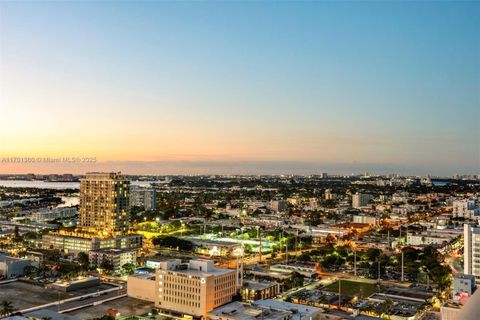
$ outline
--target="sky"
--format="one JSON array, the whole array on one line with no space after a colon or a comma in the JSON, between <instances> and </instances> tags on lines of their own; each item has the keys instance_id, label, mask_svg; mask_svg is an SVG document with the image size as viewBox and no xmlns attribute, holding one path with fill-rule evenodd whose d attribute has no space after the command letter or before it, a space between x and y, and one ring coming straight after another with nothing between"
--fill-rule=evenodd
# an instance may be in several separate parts
<instances>
[{"instance_id":1,"label":"sky","mask_svg":"<svg viewBox=\"0 0 480 320\"><path fill-rule=\"evenodd\" d=\"M416 2L200 1L172 2L52 1L2 1L0 5L0 173L83 173L89 170L121 170L126 173L174 174L243 173L341 173L364 172L447 175L454 174L479 174L480 163L480 2ZM95 157L98 163L8 163L17 157Z\"/></svg>"}]
</instances>

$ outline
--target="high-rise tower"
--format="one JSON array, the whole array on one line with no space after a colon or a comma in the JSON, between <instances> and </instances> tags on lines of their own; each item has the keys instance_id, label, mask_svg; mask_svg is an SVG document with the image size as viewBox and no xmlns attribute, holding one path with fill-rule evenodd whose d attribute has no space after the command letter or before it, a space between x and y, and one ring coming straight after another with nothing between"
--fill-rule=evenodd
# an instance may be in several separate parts
<instances>
[{"instance_id":1,"label":"high-rise tower","mask_svg":"<svg viewBox=\"0 0 480 320\"><path fill-rule=\"evenodd\" d=\"M116 173L87 173L86 177L80 180L80 197L79 226L103 234L115 234L127 232L129 228L129 215L128 211L129 203L129 193L130 181Z\"/></svg>"}]
</instances>

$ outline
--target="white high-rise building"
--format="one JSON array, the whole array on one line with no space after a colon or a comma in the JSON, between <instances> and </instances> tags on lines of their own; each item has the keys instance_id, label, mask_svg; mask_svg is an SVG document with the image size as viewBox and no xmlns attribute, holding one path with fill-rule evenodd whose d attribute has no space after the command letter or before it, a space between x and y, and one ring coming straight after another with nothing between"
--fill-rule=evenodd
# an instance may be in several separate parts
<instances>
[{"instance_id":1,"label":"white high-rise building","mask_svg":"<svg viewBox=\"0 0 480 320\"><path fill-rule=\"evenodd\" d=\"M474 219L476 217L480 216L480 208L477 207L475 201L473 200L457 200L453 202L453 216L456 217L461 217L470 219Z\"/></svg>"},{"instance_id":2,"label":"white high-rise building","mask_svg":"<svg viewBox=\"0 0 480 320\"><path fill-rule=\"evenodd\" d=\"M473 227L470 225L464 223L464 274L471 275L480 276L480 227Z\"/></svg>"},{"instance_id":3,"label":"white high-rise building","mask_svg":"<svg viewBox=\"0 0 480 320\"><path fill-rule=\"evenodd\" d=\"M352 196L352 207L355 208L359 208L366 207L370 204L369 203L373 198L373 196L369 194L365 194L359 193L358 192Z\"/></svg>"},{"instance_id":4,"label":"white high-rise building","mask_svg":"<svg viewBox=\"0 0 480 320\"><path fill-rule=\"evenodd\" d=\"M152 210L156 209L156 201L157 193L155 189L146 189L136 186L130 188L130 206L140 206L147 210Z\"/></svg>"}]
</instances>

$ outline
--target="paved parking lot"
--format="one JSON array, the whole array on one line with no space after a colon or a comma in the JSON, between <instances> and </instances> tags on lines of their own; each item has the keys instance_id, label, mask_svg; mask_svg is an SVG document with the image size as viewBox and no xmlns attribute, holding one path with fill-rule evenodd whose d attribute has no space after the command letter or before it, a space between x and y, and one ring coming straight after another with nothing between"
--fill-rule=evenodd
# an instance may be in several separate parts
<instances>
[{"instance_id":1,"label":"paved parking lot","mask_svg":"<svg viewBox=\"0 0 480 320\"><path fill-rule=\"evenodd\" d=\"M74 296L51 289L45 289L41 287L17 281L0 285L0 300L4 300L11 301L14 307L19 310L56 301L59 299L64 299Z\"/></svg>"},{"instance_id":2,"label":"paved parking lot","mask_svg":"<svg viewBox=\"0 0 480 320\"><path fill-rule=\"evenodd\" d=\"M100 305L85 308L68 313L68 315L73 315L81 319L86 319L84 320L101 317L106 314L107 310L111 308L116 310L122 315L142 315L147 313L154 307L154 303L136 299L128 297L124 297L119 299L106 302Z\"/></svg>"},{"instance_id":3,"label":"paved parking lot","mask_svg":"<svg viewBox=\"0 0 480 320\"><path fill-rule=\"evenodd\" d=\"M65 293L49 288L45 288L31 284L18 281L0 285L0 301L4 300L11 301L14 307L19 310L45 304L53 302L59 299L64 299L95 292L111 288L112 286L105 284L99 286Z\"/></svg>"}]
</instances>

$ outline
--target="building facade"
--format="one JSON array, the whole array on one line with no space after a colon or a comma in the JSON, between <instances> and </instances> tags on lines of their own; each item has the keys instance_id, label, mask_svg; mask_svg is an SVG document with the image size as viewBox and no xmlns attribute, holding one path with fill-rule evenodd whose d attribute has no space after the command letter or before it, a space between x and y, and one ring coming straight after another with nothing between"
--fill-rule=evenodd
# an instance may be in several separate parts
<instances>
[{"instance_id":1,"label":"building facade","mask_svg":"<svg viewBox=\"0 0 480 320\"><path fill-rule=\"evenodd\" d=\"M7 278L13 278L23 276L25 267L32 265L32 261L26 259L22 259L13 257L6 255L0 255L0 276Z\"/></svg>"},{"instance_id":2,"label":"building facade","mask_svg":"<svg viewBox=\"0 0 480 320\"><path fill-rule=\"evenodd\" d=\"M170 312L206 319L208 312L220 306L230 302L237 293L237 274L235 270L224 269L216 268L211 260L207 260L197 259L185 264L178 260L170 260L162 262L156 272L156 289L157 297L155 303L156 307Z\"/></svg>"},{"instance_id":3,"label":"building facade","mask_svg":"<svg viewBox=\"0 0 480 320\"><path fill-rule=\"evenodd\" d=\"M241 289L242 300L248 302L252 302L258 300L268 299L276 297L280 292L280 287L279 283L275 282L270 282L264 281L260 282L256 281L245 280L243 283L242 291Z\"/></svg>"},{"instance_id":4,"label":"building facade","mask_svg":"<svg viewBox=\"0 0 480 320\"><path fill-rule=\"evenodd\" d=\"M130 194L130 206L139 206L144 208L144 210L152 210L156 209L156 201L157 195L156 190L152 189L146 189L138 187L131 187Z\"/></svg>"},{"instance_id":5,"label":"building facade","mask_svg":"<svg viewBox=\"0 0 480 320\"><path fill-rule=\"evenodd\" d=\"M453 202L453 212L452 212L454 217L461 217L469 219L474 219L479 216L480 216L480 208L477 207L475 201L473 200L457 200Z\"/></svg>"},{"instance_id":6,"label":"building facade","mask_svg":"<svg viewBox=\"0 0 480 320\"><path fill-rule=\"evenodd\" d=\"M473 227L468 224L464 224L464 274L471 275L480 276L480 228L476 227Z\"/></svg>"},{"instance_id":7,"label":"building facade","mask_svg":"<svg viewBox=\"0 0 480 320\"><path fill-rule=\"evenodd\" d=\"M125 264L131 264L136 265L136 251L131 249L102 249L104 250L89 251L89 261L90 265L97 267L101 267L103 263L107 262L111 264L114 272L120 271Z\"/></svg>"},{"instance_id":8,"label":"building facade","mask_svg":"<svg viewBox=\"0 0 480 320\"><path fill-rule=\"evenodd\" d=\"M114 234L127 232L129 228L129 216L128 212L129 204L129 195L130 181L115 173L87 173L86 177L80 180L80 196L79 219L79 226L104 234Z\"/></svg>"},{"instance_id":9,"label":"building facade","mask_svg":"<svg viewBox=\"0 0 480 320\"><path fill-rule=\"evenodd\" d=\"M83 252L87 253L92 250L111 249L111 248L118 249L134 249L141 248L143 243L143 237L138 234L119 235L105 238L91 237L77 235L59 234L46 234L42 236L42 249L56 249L68 254L78 254L79 252Z\"/></svg>"},{"instance_id":10,"label":"building facade","mask_svg":"<svg viewBox=\"0 0 480 320\"><path fill-rule=\"evenodd\" d=\"M361 208L366 207L370 204L369 203L373 198L373 196L369 194L368 194L357 193L352 196L352 207L355 208Z\"/></svg>"}]
</instances>

